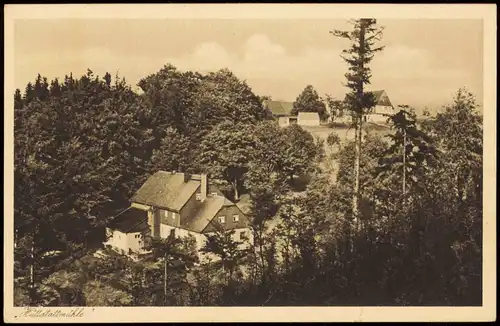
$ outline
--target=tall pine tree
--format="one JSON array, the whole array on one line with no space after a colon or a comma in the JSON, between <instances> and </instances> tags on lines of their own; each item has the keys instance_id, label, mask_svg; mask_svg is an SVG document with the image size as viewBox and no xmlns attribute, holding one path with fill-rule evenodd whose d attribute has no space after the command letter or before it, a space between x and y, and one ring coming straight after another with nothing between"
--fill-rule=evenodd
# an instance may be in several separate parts
<instances>
[{"instance_id":1,"label":"tall pine tree","mask_svg":"<svg viewBox=\"0 0 500 326\"><path fill-rule=\"evenodd\" d=\"M331 32L334 36L347 39L351 42L351 47L343 51L341 56L349 65L349 72L345 74L347 81L346 85L350 90L346 97L346 101L348 105L348 109L352 111L353 121L355 132L354 185L352 204L352 212L354 228L359 229L359 207L360 185L359 177L362 135L362 127L363 115L367 113L375 104L375 100L372 94L365 91L365 86L370 83L371 71L368 65L372 60L375 53L383 50L383 46L376 47L376 42L381 39L383 28L377 26L376 19L371 19L364 18L348 21L354 27L352 31L347 31L335 30Z\"/></svg>"}]
</instances>

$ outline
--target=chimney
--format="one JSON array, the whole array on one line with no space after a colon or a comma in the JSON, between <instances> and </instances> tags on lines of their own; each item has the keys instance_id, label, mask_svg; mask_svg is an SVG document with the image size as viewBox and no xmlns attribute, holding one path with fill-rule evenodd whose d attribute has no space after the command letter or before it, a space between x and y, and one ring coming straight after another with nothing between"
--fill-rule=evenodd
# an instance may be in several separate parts
<instances>
[{"instance_id":1,"label":"chimney","mask_svg":"<svg viewBox=\"0 0 500 326\"><path fill-rule=\"evenodd\" d=\"M208 186L207 175L205 174L201 174L201 202L202 202L207 198Z\"/></svg>"},{"instance_id":2,"label":"chimney","mask_svg":"<svg viewBox=\"0 0 500 326\"><path fill-rule=\"evenodd\" d=\"M183 174L184 178L184 183L186 183L191 179L191 175L189 173L185 173Z\"/></svg>"}]
</instances>

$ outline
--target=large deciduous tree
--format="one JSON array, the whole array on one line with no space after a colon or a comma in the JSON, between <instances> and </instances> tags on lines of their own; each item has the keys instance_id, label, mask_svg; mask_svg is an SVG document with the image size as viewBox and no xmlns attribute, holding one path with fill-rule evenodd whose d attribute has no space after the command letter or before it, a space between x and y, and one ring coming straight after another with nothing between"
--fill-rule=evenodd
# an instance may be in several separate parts
<instances>
[{"instance_id":1,"label":"large deciduous tree","mask_svg":"<svg viewBox=\"0 0 500 326\"><path fill-rule=\"evenodd\" d=\"M326 120L328 117L328 113L325 104L320 97L317 92L312 85L308 85L296 99L294 103L292 109L291 114L296 115L300 112L317 112L322 120Z\"/></svg>"},{"instance_id":2,"label":"large deciduous tree","mask_svg":"<svg viewBox=\"0 0 500 326\"><path fill-rule=\"evenodd\" d=\"M76 259L80 255L79 251L89 249L102 240L101 231L108 218L126 203L140 182L151 152L151 132L139 121L144 109L139 98L126 84L124 80L116 80L114 85L109 87L90 70L78 80L68 76L60 91L50 94L47 80L38 75L34 87L28 87L23 106L17 106L15 113L15 215L16 241L23 238L29 242L28 265L32 301L35 301L36 288L45 276L44 267L55 267L55 263L45 266L42 259L49 251L60 250Z\"/></svg>"},{"instance_id":3,"label":"large deciduous tree","mask_svg":"<svg viewBox=\"0 0 500 326\"><path fill-rule=\"evenodd\" d=\"M297 124L293 124L285 128L283 131L286 141L284 153L284 160L282 168L284 173L288 176L291 183L293 184L294 176L308 172L313 165L319 152L319 148L315 142L312 135Z\"/></svg>"},{"instance_id":4,"label":"large deciduous tree","mask_svg":"<svg viewBox=\"0 0 500 326\"><path fill-rule=\"evenodd\" d=\"M239 194L244 181L245 175L248 170L249 155L255 147L255 143L252 133L251 126L243 124L234 124L231 122L225 122L217 125L211 131L202 141L200 145L200 163L209 174L210 177L222 182L221 186L226 187L229 185L233 192L233 200L239 200Z\"/></svg>"}]
</instances>

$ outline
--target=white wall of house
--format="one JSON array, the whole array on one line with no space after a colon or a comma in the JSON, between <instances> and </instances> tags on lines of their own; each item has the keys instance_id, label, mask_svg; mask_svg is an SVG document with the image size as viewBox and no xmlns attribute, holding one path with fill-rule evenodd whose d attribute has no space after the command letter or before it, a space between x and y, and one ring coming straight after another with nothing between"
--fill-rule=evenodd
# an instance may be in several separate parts
<instances>
[{"instance_id":1,"label":"white wall of house","mask_svg":"<svg viewBox=\"0 0 500 326\"><path fill-rule=\"evenodd\" d=\"M144 249L144 239L141 233L137 232L138 233L128 233L127 236L127 242L128 248L134 252L142 252Z\"/></svg>"},{"instance_id":2,"label":"white wall of house","mask_svg":"<svg viewBox=\"0 0 500 326\"><path fill-rule=\"evenodd\" d=\"M116 249L120 252L127 254L129 250L128 238L127 234L117 230L112 230L108 228L106 228L106 233L108 237L108 239L105 243L105 245L108 245Z\"/></svg>"},{"instance_id":3,"label":"white wall of house","mask_svg":"<svg viewBox=\"0 0 500 326\"><path fill-rule=\"evenodd\" d=\"M124 254L128 254L131 249L134 253L145 252L144 245L144 239L143 235L139 232L133 233L125 233L120 231L108 229L107 227L106 232L108 236L108 240L104 244L112 247L119 252Z\"/></svg>"},{"instance_id":4,"label":"white wall of house","mask_svg":"<svg viewBox=\"0 0 500 326\"><path fill-rule=\"evenodd\" d=\"M366 121L373 122L381 124L387 123L388 116L385 115L390 115L394 114L394 109L390 106L376 106L373 111L372 113L366 115Z\"/></svg>"},{"instance_id":5,"label":"white wall of house","mask_svg":"<svg viewBox=\"0 0 500 326\"><path fill-rule=\"evenodd\" d=\"M370 122L379 123L377 124L382 124L386 123L386 121L388 117L385 116L380 114L367 114L366 117L366 121Z\"/></svg>"},{"instance_id":6,"label":"white wall of house","mask_svg":"<svg viewBox=\"0 0 500 326\"><path fill-rule=\"evenodd\" d=\"M392 106L388 106L376 105L373 111L373 113L384 114L393 114L394 112L394 110Z\"/></svg>"},{"instance_id":7,"label":"white wall of house","mask_svg":"<svg viewBox=\"0 0 500 326\"><path fill-rule=\"evenodd\" d=\"M253 235L250 229L248 228L237 228L239 229L234 229L235 232L232 237L233 241L241 241L244 243L239 246L241 247L245 247L252 243L253 241Z\"/></svg>"},{"instance_id":8,"label":"white wall of house","mask_svg":"<svg viewBox=\"0 0 500 326\"><path fill-rule=\"evenodd\" d=\"M206 241L206 239L205 235L195 232L189 231L185 229L173 227L162 223L160 225L160 237L162 238L166 238L170 235L172 230L175 230L175 236L178 237L182 238L187 237L191 235L195 238L197 246L198 249L203 247Z\"/></svg>"},{"instance_id":9,"label":"white wall of house","mask_svg":"<svg viewBox=\"0 0 500 326\"><path fill-rule=\"evenodd\" d=\"M301 112L300 111L297 118L297 122L299 125L306 126L319 126L320 124L320 120L319 115L316 115L315 118L311 118L310 115L308 115L306 120L301 114Z\"/></svg>"},{"instance_id":10,"label":"white wall of house","mask_svg":"<svg viewBox=\"0 0 500 326\"><path fill-rule=\"evenodd\" d=\"M171 234L171 230L175 230L175 236L177 237L184 238L189 236L193 236L196 241L197 250L203 248L206 243L207 239L206 235L210 235L210 233L204 234L199 233L190 231L185 229L173 227L162 223L160 225L160 238L167 238ZM253 236L251 230L248 228L239 228L235 229L235 233L233 236L233 241L245 241L240 245L240 249L247 248L253 241ZM214 261L218 260L217 256L208 253L204 253L198 252L198 256L202 262L205 261L210 260ZM241 238L243 231L246 240Z\"/></svg>"},{"instance_id":11,"label":"white wall of house","mask_svg":"<svg viewBox=\"0 0 500 326\"><path fill-rule=\"evenodd\" d=\"M177 228L167 225L163 223L160 223L160 237L163 238L167 238L169 236L172 229L177 229Z\"/></svg>"},{"instance_id":12,"label":"white wall of house","mask_svg":"<svg viewBox=\"0 0 500 326\"><path fill-rule=\"evenodd\" d=\"M279 116L278 121L279 126L289 126L290 123L289 118L290 117L280 117Z\"/></svg>"}]
</instances>

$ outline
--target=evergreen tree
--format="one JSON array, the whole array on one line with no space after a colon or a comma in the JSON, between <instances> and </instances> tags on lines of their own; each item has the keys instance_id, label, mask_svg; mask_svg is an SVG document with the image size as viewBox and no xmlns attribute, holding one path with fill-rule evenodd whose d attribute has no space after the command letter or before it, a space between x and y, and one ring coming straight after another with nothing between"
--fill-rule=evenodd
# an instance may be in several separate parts
<instances>
[{"instance_id":1,"label":"evergreen tree","mask_svg":"<svg viewBox=\"0 0 500 326\"><path fill-rule=\"evenodd\" d=\"M16 89L14 95L14 110L16 111L22 108L23 104L23 100L22 95L20 89Z\"/></svg>"},{"instance_id":2,"label":"evergreen tree","mask_svg":"<svg viewBox=\"0 0 500 326\"><path fill-rule=\"evenodd\" d=\"M35 92L33 86L33 85L30 81L25 88L24 98L23 98L26 104L32 101L35 97Z\"/></svg>"},{"instance_id":3,"label":"evergreen tree","mask_svg":"<svg viewBox=\"0 0 500 326\"><path fill-rule=\"evenodd\" d=\"M373 108L375 103L373 94L365 91L365 86L370 83L371 75L369 65L373 58L375 53L383 50L383 46L379 47L375 46L376 41L380 40L383 28L376 27L376 19L369 19L363 18L356 20L349 21L353 26L353 31L346 31L336 30L331 32L334 36L347 39L351 42L351 47L343 52L342 58L349 64L349 72L345 74L347 81L346 85L350 90L346 97L347 106L351 112L355 129L355 147L354 170L354 188L352 202L352 211L354 228L359 229L359 209L360 183L359 176L362 136L362 129L363 115Z\"/></svg>"},{"instance_id":4,"label":"evergreen tree","mask_svg":"<svg viewBox=\"0 0 500 326\"><path fill-rule=\"evenodd\" d=\"M58 97L62 95L62 91L61 86L59 83L59 81L56 77L51 83L49 94L52 97Z\"/></svg>"}]
</instances>

